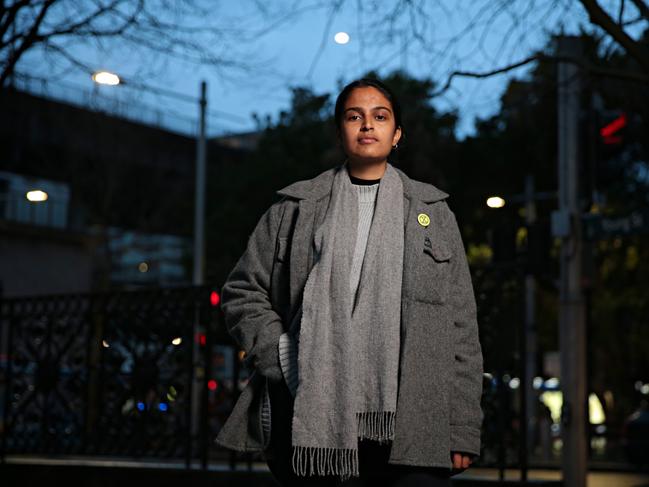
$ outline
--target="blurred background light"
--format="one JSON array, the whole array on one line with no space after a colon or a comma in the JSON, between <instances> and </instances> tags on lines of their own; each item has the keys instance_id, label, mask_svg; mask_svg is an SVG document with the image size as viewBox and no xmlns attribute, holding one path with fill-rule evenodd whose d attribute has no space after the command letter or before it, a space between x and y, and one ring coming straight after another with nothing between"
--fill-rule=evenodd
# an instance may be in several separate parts
<instances>
[{"instance_id":1,"label":"blurred background light","mask_svg":"<svg viewBox=\"0 0 649 487\"><path fill-rule=\"evenodd\" d=\"M343 45L348 43L350 39L350 37L348 33L344 32L339 32L335 34L334 39L337 44Z\"/></svg>"},{"instance_id":2,"label":"blurred background light","mask_svg":"<svg viewBox=\"0 0 649 487\"><path fill-rule=\"evenodd\" d=\"M487 206L491 208L501 208L505 206L505 201L503 198L496 196L492 196L487 199Z\"/></svg>"},{"instance_id":3,"label":"blurred background light","mask_svg":"<svg viewBox=\"0 0 649 487\"><path fill-rule=\"evenodd\" d=\"M99 84L114 86L120 84L121 80L116 74L105 71L98 71L92 75L93 81Z\"/></svg>"},{"instance_id":4,"label":"blurred background light","mask_svg":"<svg viewBox=\"0 0 649 487\"><path fill-rule=\"evenodd\" d=\"M26 193L26 195L27 200L31 202L39 202L46 201L48 198L48 194L45 192L41 190L32 190Z\"/></svg>"}]
</instances>

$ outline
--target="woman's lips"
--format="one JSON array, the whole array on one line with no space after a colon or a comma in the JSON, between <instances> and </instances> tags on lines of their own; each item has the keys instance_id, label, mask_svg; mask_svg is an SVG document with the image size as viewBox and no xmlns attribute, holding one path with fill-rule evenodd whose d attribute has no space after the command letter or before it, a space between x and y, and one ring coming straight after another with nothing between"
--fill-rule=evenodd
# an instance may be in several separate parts
<instances>
[{"instance_id":1,"label":"woman's lips","mask_svg":"<svg viewBox=\"0 0 649 487\"><path fill-rule=\"evenodd\" d=\"M361 144L371 144L377 142L377 139L372 137L365 137L363 138L359 138L358 141Z\"/></svg>"}]
</instances>

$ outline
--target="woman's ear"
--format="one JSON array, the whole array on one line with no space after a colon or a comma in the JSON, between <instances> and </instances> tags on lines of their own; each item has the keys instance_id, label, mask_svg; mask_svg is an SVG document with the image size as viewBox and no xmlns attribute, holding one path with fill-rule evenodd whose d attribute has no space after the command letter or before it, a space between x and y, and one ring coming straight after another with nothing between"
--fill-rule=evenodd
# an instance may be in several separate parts
<instances>
[{"instance_id":1,"label":"woman's ear","mask_svg":"<svg viewBox=\"0 0 649 487\"><path fill-rule=\"evenodd\" d=\"M402 139L402 131L401 127L397 127L393 136L392 145L393 147L397 145Z\"/></svg>"}]
</instances>

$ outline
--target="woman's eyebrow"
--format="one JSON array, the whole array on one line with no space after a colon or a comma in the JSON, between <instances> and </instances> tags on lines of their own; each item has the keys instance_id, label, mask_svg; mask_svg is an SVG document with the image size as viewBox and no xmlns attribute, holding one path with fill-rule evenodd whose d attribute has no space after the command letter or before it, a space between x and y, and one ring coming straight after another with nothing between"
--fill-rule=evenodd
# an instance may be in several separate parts
<instances>
[{"instance_id":1,"label":"woman's eyebrow","mask_svg":"<svg viewBox=\"0 0 649 487\"><path fill-rule=\"evenodd\" d=\"M365 110L361 107L350 107L344 110L344 112L351 111L363 112ZM373 111L383 109L388 111L391 112L390 108L383 106L376 106L371 109L371 111Z\"/></svg>"}]
</instances>

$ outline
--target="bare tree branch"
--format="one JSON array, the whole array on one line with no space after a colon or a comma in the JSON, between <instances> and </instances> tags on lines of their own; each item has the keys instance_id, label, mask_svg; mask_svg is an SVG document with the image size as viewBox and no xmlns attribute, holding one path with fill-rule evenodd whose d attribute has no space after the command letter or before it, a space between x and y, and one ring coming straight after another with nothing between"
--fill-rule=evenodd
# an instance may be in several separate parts
<instances>
[{"instance_id":1,"label":"bare tree branch","mask_svg":"<svg viewBox=\"0 0 649 487\"><path fill-rule=\"evenodd\" d=\"M4 86L5 81L12 71L18 60L36 41L38 30L44 19L49 9L56 0L46 0L42 5L41 9L28 32L17 49L9 54L7 62L3 66L2 73L0 73L0 87Z\"/></svg>"},{"instance_id":2,"label":"bare tree branch","mask_svg":"<svg viewBox=\"0 0 649 487\"><path fill-rule=\"evenodd\" d=\"M100 51L126 48L148 60L152 52L159 59L172 58L194 64L207 64L217 69L217 73L222 77L230 73L247 73L254 68L258 73L263 69L265 74L279 77L268 61L264 61L255 49L246 50L246 46L256 44L261 37L314 9L322 9L324 0L294 1L281 5L253 0L256 15L252 16L245 10L239 11L225 7L216 15L218 3L211 0L87 0L83 3L72 0L23 0L8 2L0 0L0 88L4 86L26 52L32 50L52 59L56 58L80 69L81 65L75 57L74 51L79 44L94 44ZM62 38L69 42L52 42Z\"/></svg>"},{"instance_id":3,"label":"bare tree branch","mask_svg":"<svg viewBox=\"0 0 649 487\"><path fill-rule=\"evenodd\" d=\"M617 22L620 27L623 23L623 21L625 6L625 0L620 0L620 3L618 13L618 22Z\"/></svg>"},{"instance_id":4,"label":"bare tree branch","mask_svg":"<svg viewBox=\"0 0 649 487\"><path fill-rule=\"evenodd\" d=\"M321 43L312 62L310 67L307 73L307 78L310 79L322 53L326 45L327 39L334 19L341 7L343 2L342 0L336 0L331 9L327 22L323 31L323 34L321 39Z\"/></svg>"},{"instance_id":5,"label":"bare tree branch","mask_svg":"<svg viewBox=\"0 0 649 487\"><path fill-rule=\"evenodd\" d=\"M3 10L0 16L0 41L5 34L13 23L19 10L29 5L29 0L23 0L15 3L11 5L11 7L1 9Z\"/></svg>"},{"instance_id":6,"label":"bare tree branch","mask_svg":"<svg viewBox=\"0 0 649 487\"><path fill-rule=\"evenodd\" d=\"M646 51L642 49L640 45L636 42L607 14L595 0L579 0L588 13L591 22L605 30L612 37L626 50L628 54L636 60L645 72L649 73L649 57Z\"/></svg>"},{"instance_id":7,"label":"bare tree branch","mask_svg":"<svg viewBox=\"0 0 649 487\"><path fill-rule=\"evenodd\" d=\"M631 0L638 10L640 12L641 16L647 20L649 20L649 5L645 4L643 0Z\"/></svg>"},{"instance_id":8,"label":"bare tree branch","mask_svg":"<svg viewBox=\"0 0 649 487\"><path fill-rule=\"evenodd\" d=\"M482 79L505 73L524 66L534 62L563 62L575 64L581 68L587 73L595 76L612 78L635 82L643 84L649 84L649 75L640 74L622 70L604 69L590 64L580 59L558 56L551 56L543 54L536 54L517 62L506 66L483 72L462 71L458 70L451 73L442 87L431 94L430 97L436 97L446 92L451 86L452 82L455 77L466 77Z\"/></svg>"}]
</instances>

